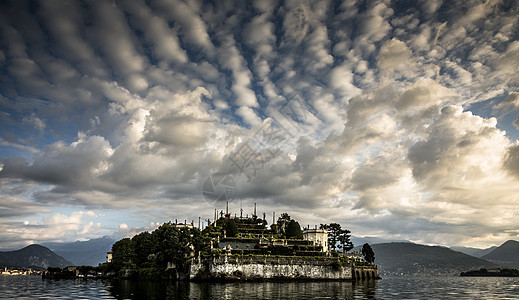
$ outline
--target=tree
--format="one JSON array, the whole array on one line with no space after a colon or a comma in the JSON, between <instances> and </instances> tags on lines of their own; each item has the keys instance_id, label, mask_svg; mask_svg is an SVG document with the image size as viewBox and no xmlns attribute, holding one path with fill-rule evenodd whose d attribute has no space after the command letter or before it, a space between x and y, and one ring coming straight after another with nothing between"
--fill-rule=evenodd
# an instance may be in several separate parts
<instances>
[{"instance_id":1,"label":"tree","mask_svg":"<svg viewBox=\"0 0 519 300\"><path fill-rule=\"evenodd\" d=\"M332 250L341 249L344 253L350 250L354 247L352 242L350 240L350 234L348 234L352 232L346 229L342 229L340 224L336 223L332 223L328 224L320 224L320 228L328 230L328 242Z\"/></svg>"},{"instance_id":2,"label":"tree","mask_svg":"<svg viewBox=\"0 0 519 300\"><path fill-rule=\"evenodd\" d=\"M119 271L123 268L131 268L135 267L135 255L132 241L128 237L120 240L113 244L112 248L113 256L112 264L113 264L115 270Z\"/></svg>"},{"instance_id":3,"label":"tree","mask_svg":"<svg viewBox=\"0 0 519 300\"><path fill-rule=\"evenodd\" d=\"M155 230L152 234L157 243L157 256L156 260L159 268L166 268L168 262L173 262L181 271L186 266L186 262L188 258L192 253L196 253L199 249L194 246L199 244L198 239L200 239L201 235L199 230L195 228L178 228L170 223L165 223Z\"/></svg>"},{"instance_id":4,"label":"tree","mask_svg":"<svg viewBox=\"0 0 519 300\"><path fill-rule=\"evenodd\" d=\"M238 233L238 228L236 223L234 219L226 219L224 225L223 223L223 228L226 232L226 236L229 237L233 237L237 235Z\"/></svg>"},{"instance_id":5,"label":"tree","mask_svg":"<svg viewBox=\"0 0 519 300\"><path fill-rule=\"evenodd\" d=\"M121 240L112 245L113 259L109 267L117 272L123 269L153 268L163 271L171 261L181 271L185 271L190 258L197 255L199 251L206 250L209 246L209 242L204 239L200 230L196 228L183 227L179 228L170 223L165 223L151 233L145 232L138 234L131 239L127 238ZM148 260L149 257L154 257L153 261Z\"/></svg>"},{"instance_id":6,"label":"tree","mask_svg":"<svg viewBox=\"0 0 519 300\"><path fill-rule=\"evenodd\" d=\"M278 218L276 226L278 231L282 236L286 237L286 229L288 225L291 220L291 217L286 213L282 213L280 217Z\"/></svg>"},{"instance_id":7,"label":"tree","mask_svg":"<svg viewBox=\"0 0 519 300\"><path fill-rule=\"evenodd\" d=\"M300 224L296 221L292 219L293 220L290 220L287 226L285 231L287 240L288 239L302 239L303 237L303 235Z\"/></svg>"},{"instance_id":8,"label":"tree","mask_svg":"<svg viewBox=\"0 0 519 300\"><path fill-rule=\"evenodd\" d=\"M375 255L374 252L371 247L368 243L365 243L362 248L362 253L364 260L368 262L369 263L374 263L375 259Z\"/></svg>"},{"instance_id":9,"label":"tree","mask_svg":"<svg viewBox=\"0 0 519 300\"><path fill-rule=\"evenodd\" d=\"M151 233L146 231L136 235L132 238L132 242L134 250L135 256L135 262L138 267L142 267L148 263L148 258L150 254L155 254L157 250L157 246L155 241Z\"/></svg>"},{"instance_id":10,"label":"tree","mask_svg":"<svg viewBox=\"0 0 519 300\"><path fill-rule=\"evenodd\" d=\"M354 246L350 239L350 235L351 231L346 229L342 229L340 233L337 239L338 239L339 245L343 252L344 253L354 248Z\"/></svg>"},{"instance_id":11,"label":"tree","mask_svg":"<svg viewBox=\"0 0 519 300\"><path fill-rule=\"evenodd\" d=\"M328 232L328 242L332 250L335 251L337 247L338 238L339 238L341 231L341 225L337 223L331 223L328 225L324 225Z\"/></svg>"}]
</instances>

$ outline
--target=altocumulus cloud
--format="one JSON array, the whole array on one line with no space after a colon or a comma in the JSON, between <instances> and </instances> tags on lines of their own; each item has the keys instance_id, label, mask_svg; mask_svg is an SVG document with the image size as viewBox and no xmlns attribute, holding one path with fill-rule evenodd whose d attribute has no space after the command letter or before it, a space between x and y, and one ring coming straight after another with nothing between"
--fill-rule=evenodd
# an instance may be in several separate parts
<instances>
[{"instance_id":1,"label":"altocumulus cloud","mask_svg":"<svg viewBox=\"0 0 519 300\"><path fill-rule=\"evenodd\" d=\"M485 246L517 237L519 158L516 123L506 124L504 116L518 110L519 79L514 67L519 64L517 1L416 1L319 1L128 1L96 2L78 1L3 1L0 8L0 207L0 238L11 245L94 237L112 232L125 236L172 219L188 220L211 217L213 208L202 199L201 188L204 179L218 171L233 174L244 206L257 202L262 210L288 212L304 224L340 222L358 235L375 235L435 244ZM278 138L269 144L271 157L258 161L252 175L241 172L230 161L247 146L257 152L264 150L254 134L269 124L276 124ZM491 109L470 110L476 103Z\"/></svg>"}]
</instances>

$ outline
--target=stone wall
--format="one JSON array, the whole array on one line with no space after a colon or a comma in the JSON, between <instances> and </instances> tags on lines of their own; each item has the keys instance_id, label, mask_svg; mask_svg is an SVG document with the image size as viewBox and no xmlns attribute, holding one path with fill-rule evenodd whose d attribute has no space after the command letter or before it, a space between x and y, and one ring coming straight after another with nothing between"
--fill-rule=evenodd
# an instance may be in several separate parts
<instances>
[{"instance_id":1,"label":"stone wall","mask_svg":"<svg viewBox=\"0 0 519 300\"><path fill-rule=\"evenodd\" d=\"M377 266L356 266L352 268L352 275L353 279L359 280L366 279L378 279L380 278L378 268Z\"/></svg>"},{"instance_id":2,"label":"stone wall","mask_svg":"<svg viewBox=\"0 0 519 300\"><path fill-rule=\"evenodd\" d=\"M274 264L250 263L246 264L236 263L214 263L211 261L204 262L192 262L189 279L230 279L243 280L266 279L302 279L325 280L349 280L353 279L352 270L350 266L346 266L338 268L330 265L294 264Z\"/></svg>"}]
</instances>

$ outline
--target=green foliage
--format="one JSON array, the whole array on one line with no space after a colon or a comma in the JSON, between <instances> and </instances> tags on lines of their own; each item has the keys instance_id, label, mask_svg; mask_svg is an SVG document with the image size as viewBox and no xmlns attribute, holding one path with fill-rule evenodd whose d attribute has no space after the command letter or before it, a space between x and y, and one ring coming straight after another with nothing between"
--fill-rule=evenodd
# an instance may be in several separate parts
<instances>
[{"instance_id":1,"label":"green foliage","mask_svg":"<svg viewBox=\"0 0 519 300\"><path fill-rule=\"evenodd\" d=\"M282 213L282 215L278 218L277 223L275 227L282 238L293 239L301 239L304 237L303 236L300 224L295 220L290 217L287 213Z\"/></svg>"},{"instance_id":2,"label":"green foliage","mask_svg":"<svg viewBox=\"0 0 519 300\"><path fill-rule=\"evenodd\" d=\"M236 223L234 219L225 219L223 224L223 228L226 232L226 236L229 237L235 237L238 233L238 228Z\"/></svg>"},{"instance_id":3,"label":"green foliage","mask_svg":"<svg viewBox=\"0 0 519 300\"><path fill-rule=\"evenodd\" d=\"M135 235L132 239L132 243L134 248L135 258L135 263L140 267L149 261L150 255L154 255L157 251L157 241L153 238L152 234L146 231Z\"/></svg>"},{"instance_id":4,"label":"green foliage","mask_svg":"<svg viewBox=\"0 0 519 300\"><path fill-rule=\"evenodd\" d=\"M135 261L135 254L132 242L130 238L125 238L116 242L112 247L113 256L112 263L117 271L126 268L131 268Z\"/></svg>"},{"instance_id":5,"label":"green foliage","mask_svg":"<svg viewBox=\"0 0 519 300\"><path fill-rule=\"evenodd\" d=\"M328 224L321 224L320 227L322 229L326 229L328 232L328 242L333 252L337 249L342 249L343 253L353 249L354 245L350 240L350 233L352 232L346 229L342 229L340 224L336 223L332 223Z\"/></svg>"},{"instance_id":6,"label":"green foliage","mask_svg":"<svg viewBox=\"0 0 519 300\"><path fill-rule=\"evenodd\" d=\"M293 219L289 221L285 232L286 238L291 239L301 239L303 238L303 234L299 223Z\"/></svg>"},{"instance_id":7,"label":"green foliage","mask_svg":"<svg viewBox=\"0 0 519 300\"><path fill-rule=\"evenodd\" d=\"M354 248L354 246L350 239L350 235L351 231L346 229L342 230L341 231L337 239L338 239L339 245L343 252L344 253Z\"/></svg>"},{"instance_id":8,"label":"green foliage","mask_svg":"<svg viewBox=\"0 0 519 300\"><path fill-rule=\"evenodd\" d=\"M170 223L166 223L155 230L152 234L156 240L157 244L157 266L162 269L166 268L168 262L173 262L181 271L186 267L185 262L186 258L191 255L191 252L195 252L200 249L202 237L200 231L195 228L188 228L186 227L178 228Z\"/></svg>"},{"instance_id":9,"label":"green foliage","mask_svg":"<svg viewBox=\"0 0 519 300\"><path fill-rule=\"evenodd\" d=\"M174 263L180 271L185 271L188 260L200 251L207 252L209 247L206 237L198 229L183 227L179 228L169 222L161 226L151 233L145 232L138 234L131 239L127 238L121 240L112 245L113 259L108 269L114 271L118 274L127 274L134 275L140 278L157 278L157 272L163 272L167 266L168 262Z\"/></svg>"},{"instance_id":10,"label":"green foliage","mask_svg":"<svg viewBox=\"0 0 519 300\"><path fill-rule=\"evenodd\" d=\"M369 263L374 263L375 259L375 255L374 252L371 247L368 243L365 243L362 248L362 254L365 261Z\"/></svg>"},{"instance_id":11,"label":"green foliage","mask_svg":"<svg viewBox=\"0 0 519 300\"><path fill-rule=\"evenodd\" d=\"M286 213L282 213L280 217L278 219L276 223L276 228L278 233L279 233L284 237L286 237L286 228L291 220L291 217Z\"/></svg>"}]
</instances>

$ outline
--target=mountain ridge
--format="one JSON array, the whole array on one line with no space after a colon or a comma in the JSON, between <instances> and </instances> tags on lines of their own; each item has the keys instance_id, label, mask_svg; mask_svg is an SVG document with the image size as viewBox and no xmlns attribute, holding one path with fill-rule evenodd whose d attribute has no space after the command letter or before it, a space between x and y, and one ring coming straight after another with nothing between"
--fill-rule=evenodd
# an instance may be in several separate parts
<instances>
[{"instance_id":1,"label":"mountain ridge","mask_svg":"<svg viewBox=\"0 0 519 300\"><path fill-rule=\"evenodd\" d=\"M493 246L488 248L480 249L482 248L465 247L459 246L454 246L452 247L448 247L452 250L460 252L476 257L480 258L485 255L497 248L497 246Z\"/></svg>"},{"instance_id":2,"label":"mountain ridge","mask_svg":"<svg viewBox=\"0 0 519 300\"><path fill-rule=\"evenodd\" d=\"M111 250L112 245L117 241L109 236L102 236L104 237L92 239L85 241L79 241L64 243L55 242L42 244L45 246L70 261L75 265L85 265L96 266L101 263L106 262L106 253Z\"/></svg>"},{"instance_id":3,"label":"mountain ridge","mask_svg":"<svg viewBox=\"0 0 519 300\"><path fill-rule=\"evenodd\" d=\"M519 242L514 240L509 240L504 243L489 253L481 257L484 259L503 265L507 267L519 268Z\"/></svg>"},{"instance_id":4,"label":"mountain ridge","mask_svg":"<svg viewBox=\"0 0 519 300\"><path fill-rule=\"evenodd\" d=\"M445 247L437 246L429 246L412 243L398 242L377 244L370 245L375 253L375 262L380 268L381 273L387 275L458 275L463 271L482 268L496 268L496 264L464 253L455 251Z\"/></svg>"},{"instance_id":5,"label":"mountain ridge","mask_svg":"<svg viewBox=\"0 0 519 300\"><path fill-rule=\"evenodd\" d=\"M73 263L58 255L46 247L37 244L33 244L17 250L11 251L0 251L0 265L7 267L29 267L39 269L45 269L49 267L59 267L61 268L73 265Z\"/></svg>"}]
</instances>

